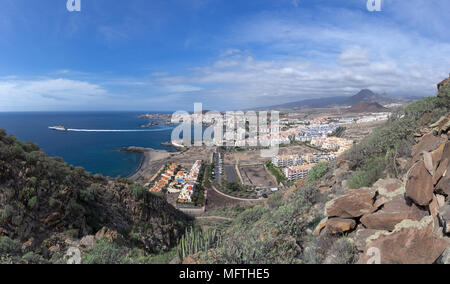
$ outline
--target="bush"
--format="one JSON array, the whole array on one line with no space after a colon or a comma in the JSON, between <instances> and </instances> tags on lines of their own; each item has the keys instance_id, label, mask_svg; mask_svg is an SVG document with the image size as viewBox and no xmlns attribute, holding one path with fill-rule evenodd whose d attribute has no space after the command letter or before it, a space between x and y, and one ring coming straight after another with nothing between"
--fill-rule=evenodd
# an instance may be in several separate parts
<instances>
[{"instance_id":1,"label":"bush","mask_svg":"<svg viewBox=\"0 0 450 284\"><path fill-rule=\"evenodd\" d=\"M328 163L326 162L321 162L312 168L308 175L308 180L310 181L314 181L318 180L324 176L328 170Z\"/></svg>"},{"instance_id":2,"label":"bush","mask_svg":"<svg viewBox=\"0 0 450 284\"><path fill-rule=\"evenodd\" d=\"M2 212L1 217L2 220L6 220L11 217L13 212L14 212L14 208L11 205L7 204L4 208Z\"/></svg>"},{"instance_id":3,"label":"bush","mask_svg":"<svg viewBox=\"0 0 450 284\"><path fill-rule=\"evenodd\" d=\"M370 159L362 168L352 175L349 181L349 187L352 189L358 189L362 187L369 187L373 185L377 180L383 177L383 173L386 167L386 163L384 158L380 157L376 157Z\"/></svg>"},{"instance_id":4,"label":"bush","mask_svg":"<svg viewBox=\"0 0 450 284\"><path fill-rule=\"evenodd\" d=\"M275 209L279 207L283 204L283 194L282 192L278 192L276 193L271 195L268 200L267 202L270 209Z\"/></svg>"},{"instance_id":5,"label":"bush","mask_svg":"<svg viewBox=\"0 0 450 284\"><path fill-rule=\"evenodd\" d=\"M356 259L356 248L353 242L349 239L345 238L341 238L336 241L333 245L329 253L331 257L331 263L334 264L351 264L355 263Z\"/></svg>"},{"instance_id":6,"label":"bush","mask_svg":"<svg viewBox=\"0 0 450 284\"><path fill-rule=\"evenodd\" d=\"M13 240L8 237L0 237L0 254L10 254L19 253L21 250L21 245L19 241Z\"/></svg>"},{"instance_id":7,"label":"bush","mask_svg":"<svg viewBox=\"0 0 450 284\"><path fill-rule=\"evenodd\" d=\"M80 190L79 197L80 195L80 200L85 202L87 203L95 201L95 197L98 191L99 187L99 185L97 184L92 184L86 189L84 189Z\"/></svg>"},{"instance_id":8,"label":"bush","mask_svg":"<svg viewBox=\"0 0 450 284\"><path fill-rule=\"evenodd\" d=\"M278 184L283 183L287 181L287 179L282 172L278 168L274 166L272 162L267 162L266 165L269 170L270 171L272 175L274 175L277 180L277 182Z\"/></svg>"},{"instance_id":9,"label":"bush","mask_svg":"<svg viewBox=\"0 0 450 284\"><path fill-rule=\"evenodd\" d=\"M131 194L136 201L143 199L146 195L147 192L145 188L142 186L138 184L135 183L130 186L130 190Z\"/></svg>"},{"instance_id":10,"label":"bush","mask_svg":"<svg viewBox=\"0 0 450 284\"><path fill-rule=\"evenodd\" d=\"M26 263L31 264L43 264L48 262L41 256L33 252L28 252L30 253L25 254L22 258Z\"/></svg>"},{"instance_id":11,"label":"bush","mask_svg":"<svg viewBox=\"0 0 450 284\"><path fill-rule=\"evenodd\" d=\"M28 200L28 207L32 209L35 209L37 205L38 201L36 196L32 197L32 198Z\"/></svg>"},{"instance_id":12,"label":"bush","mask_svg":"<svg viewBox=\"0 0 450 284\"><path fill-rule=\"evenodd\" d=\"M97 241L92 249L82 254L82 264L115 264L122 263L124 258L126 254L126 250L120 247L114 243L110 243L106 241Z\"/></svg>"},{"instance_id":13,"label":"bush","mask_svg":"<svg viewBox=\"0 0 450 284\"><path fill-rule=\"evenodd\" d=\"M257 205L250 208L249 208L239 215L236 219L236 223L241 224L241 226L245 227L253 225L253 223L257 222L267 210L266 208L260 205Z\"/></svg>"},{"instance_id":14,"label":"bush","mask_svg":"<svg viewBox=\"0 0 450 284\"><path fill-rule=\"evenodd\" d=\"M442 86L441 86L438 92L438 96L442 102L441 104L448 107L450 104L450 82L449 80Z\"/></svg>"}]
</instances>

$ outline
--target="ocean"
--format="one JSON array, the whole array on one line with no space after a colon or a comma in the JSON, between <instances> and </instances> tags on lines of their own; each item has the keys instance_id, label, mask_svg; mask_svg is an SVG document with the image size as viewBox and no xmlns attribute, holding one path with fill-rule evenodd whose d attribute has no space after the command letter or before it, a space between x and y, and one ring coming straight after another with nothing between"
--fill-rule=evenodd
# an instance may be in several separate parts
<instances>
[{"instance_id":1,"label":"ocean","mask_svg":"<svg viewBox=\"0 0 450 284\"><path fill-rule=\"evenodd\" d=\"M69 164L82 167L91 173L99 173L105 176L115 177L119 176L126 177L133 173L139 166L143 158L142 154L119 152L120 148L132 146L171 150L173 149L161 145L162 142L170 141L173 126L163 125L154 126L147 129L142 129L141 125L149 123L149 119L141 119L137 117L145 112L6 112L0 114L0 129L4 129L11 134L23 141L32 141L40 147L50 156L61 157ZM47 129L50 126L59 126L61 125L74 130L65 132Z\"/></svg>"}]
</instances>

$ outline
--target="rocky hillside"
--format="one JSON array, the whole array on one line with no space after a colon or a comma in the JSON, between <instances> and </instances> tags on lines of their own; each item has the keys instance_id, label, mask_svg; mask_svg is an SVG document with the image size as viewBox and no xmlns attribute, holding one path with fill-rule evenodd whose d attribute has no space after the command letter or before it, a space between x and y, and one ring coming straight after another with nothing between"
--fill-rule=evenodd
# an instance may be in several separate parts
<instances>
[{"instance_id":1,"label":"rocky hillside","mask_svg":"<svg viewBox=\"0 0 450 284\"><path fill-rule=\"evenodd\" d=\"M429 128L424 128L415 135L418 143L413 146L411 156L406 164L407 172L395 178L380 179L371 187L367 187L354 190L348 190L342 195L328 202L325 207L326 218L321 221L314 231L315 237L324 234L347 234L359 254L359 263L377 262L386 263L435 263L443 255L445 250L450 247L450 205L449 201L450 191L450 162L450 145L448 132L450 124L450 115L439 120ZM446 251L447 262L449 256Z\"/></svg>"},{"instance_id":2,"label":"rocky hillside","mask_svg":"<svg viewBox=\"0 0 450 284\"><path fill-rule=\"evenodd\" d=\"M393 116L387 124L378 129L334 163L317 165L305 181L286 192L273 195L264 205L250 207L238 215L224 233L219 244L212 248L189 257L189 262L206 263L450 263L450 257L450 182L449 178L450 156L450 85L439 90L439 96L415 102Z\"/></svg>"},{"instance_id":3,"label":"rocky hillside","mask_svg":"<svg viewBox=\"0 0 450 284\"><path fill-rule=\"evenodd\" d=\"M61 159L48 157L35 144L20 142L15 137L6 135L5 131L0 131L0 262L61 262L68 247L76 247L86 250L92 249L97 241L108 241L123 248L122 253L126 255L126 248L138 248L144 253L163 252L175 246L189 219L170 205L161 197L148 193L144 188L126 179L107 179L99 175L92 176L82 169L69 166Z\"/></svg>"}]
</instances>

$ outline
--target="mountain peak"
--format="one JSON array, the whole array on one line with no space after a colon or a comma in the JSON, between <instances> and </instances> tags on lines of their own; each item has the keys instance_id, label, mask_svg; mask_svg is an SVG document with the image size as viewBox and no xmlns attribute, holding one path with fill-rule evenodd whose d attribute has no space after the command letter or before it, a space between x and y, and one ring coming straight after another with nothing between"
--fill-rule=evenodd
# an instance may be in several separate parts
<instances>
[{"instance_id":1,"label":"mountain peak","mask_svg":"<svg viewBox=\"0 0 450 284\"><path fill-rule=\"evenodd\" d=\"M396 101L386 96L380 95L375 93L369 89L363 89L355 95L351 97L347 100L347 104L354 105L360 102L367 102L371 103L376 102L380 104L387 104Z\"/></svg>"}]
</instances>

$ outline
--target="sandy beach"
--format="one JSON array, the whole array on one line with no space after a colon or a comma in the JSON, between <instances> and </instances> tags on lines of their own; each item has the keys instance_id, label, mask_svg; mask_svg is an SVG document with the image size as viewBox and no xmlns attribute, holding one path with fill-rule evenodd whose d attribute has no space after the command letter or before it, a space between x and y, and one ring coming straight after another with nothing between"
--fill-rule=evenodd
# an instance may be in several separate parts
<instances>
[{"instance_id":1,"label":"sandy beach","mask_svg":"<svg viewBox=\"0 0 450 284\"><path fill-rule=\"evenodd\" d=\"M193 147L177 152L172 152L165 150L157 150L149 148L130 147L122 150L125 151L142 153L144 156L140 166L136 171L136 172L129 177L134 180L143 184L147 183L161 168L163 166L171 162L176 162L186 169L190 169L195 161L198 160L210 161L215 147L204 147Z\"/></svg>"},{"instance_id":2,"label":"sandy beach","mask_svg":"<svg viewBox=\"0 0 450 284\"><path fill-rule=\"evenodd\" d=\"M158 161L167 159L171 157L175 153L164 150L158 150L150 148L132 147L125 148L121 150L127 152L143 153L143 158L140 165L136 171L128 177L134 180L137 180L150 170L152 169L151 165Z\"/></svg>"}]
</instances>

